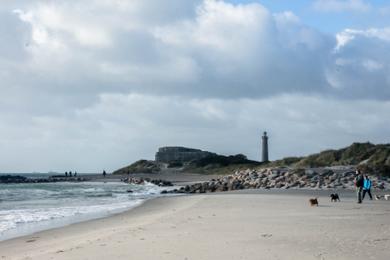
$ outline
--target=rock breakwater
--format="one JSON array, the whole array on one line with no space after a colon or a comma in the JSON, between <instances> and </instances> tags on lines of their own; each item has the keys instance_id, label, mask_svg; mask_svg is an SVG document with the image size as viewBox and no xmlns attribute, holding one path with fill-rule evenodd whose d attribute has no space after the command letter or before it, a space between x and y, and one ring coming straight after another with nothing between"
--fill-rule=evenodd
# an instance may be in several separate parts
<instances>
[{"instance_id":1,"label":"rock breakwater","mask_svg":"<svg viewBox=\"0 0 390 260\"><path fill-rule=\"evenodd\" d=\"M259 188L270 189L274 188L283 189L344 189L354 189L355 168L332 169L330 168L304 169L276 168L264 168L262 169L250 169L242 171L236 171L234 174L225 176L206 182L189 185L170 191L164 191L161 193L199 193L216 192L245 189L261 189ZM389 180L381 179L375 176L371 177L374 189L389 189Z\"/></svg>"},{"instance_id":2,"label":"rock breakwater","mask_svg":"<svg viewBox=\"0 0 390 260\"><path fill-rule=\"evenodd\" d=\"M64 182L82 182L90 180L88 178L80 177L61 177L55 176L57 177L39 178L28 178L23 176L9 175L4 175L0 176L0 183L3 184L11 184L32 183L43 183Z\"/></svg>"}]
</instances>

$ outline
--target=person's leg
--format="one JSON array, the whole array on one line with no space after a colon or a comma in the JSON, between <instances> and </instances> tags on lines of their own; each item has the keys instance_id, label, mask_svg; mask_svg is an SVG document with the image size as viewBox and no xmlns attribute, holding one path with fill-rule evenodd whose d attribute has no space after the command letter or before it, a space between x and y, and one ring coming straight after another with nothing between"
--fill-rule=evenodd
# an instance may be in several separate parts
<instances>
[{"instance_id":1,"label":"person's leg","mask_svg":"<svg viewBox=\"0 0 390 260\"><path fill-rule=\"evenodd\" d=\"M361 195L362 190L359 186L357 189L357 195L358 203L361 203L362 202L361 197L362 193Z\"/></svg>"},{"instance_id":2,"label":"person's leg","mask_svg":"<svg viewBox=\"0 0 390 260\"><path fill-rule=\"evenodd\" d=\"M365 197L365 195L367 191L366 189L363 189L362 198L363 201Z\"/></svg>"},{"instance_id":3,"label":"person's leg","mask_svg":"<svg viewBox=\"0 0 390 260\"><path fill-rule=\"evenodd\" d=\"M371 190L370 189L367 191L371 201L373 198L372 197Z\"/></svg>"}]
</instances>

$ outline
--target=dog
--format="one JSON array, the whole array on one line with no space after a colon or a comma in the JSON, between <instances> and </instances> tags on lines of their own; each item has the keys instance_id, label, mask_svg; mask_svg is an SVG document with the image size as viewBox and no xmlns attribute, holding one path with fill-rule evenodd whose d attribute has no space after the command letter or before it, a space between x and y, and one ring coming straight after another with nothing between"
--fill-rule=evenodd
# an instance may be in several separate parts
<instances>
[{"instance_id":1,"label":"dog","mask_svg":"<svg viewBox=\"0 0 390 260\"><path fill-rule=\"evenodd\" d=\"M337 193L333 193L330 195L331 201L331 202L335 202L339 201L340 203L340 199L338 194Z\"/></svg>"},{"instance_id":2,"label":"dog","mask_svg":"<svg viewBox=\"0 0 390 260\"><path fill-rule=\"evenodd\" d=\"M309 199L310 206L318 206L318 199L316 198L313 198Z\"/></svg>"},{"instance_id":3,"label":"dog","mask_svg":"<svg viewBox=\"0 0 390 260\"><path fill-rule=\"evenodd\" d=\"M375 200L380 200L385 197L380 195L375 195Z\"/></svg>"},{"instance_id":4,"label":"dog","mask_svg":"<svg viewBox=\"0 0 390 260\"><path fill-rule=\"evenodd\" d=\"M385 199L386 200L390 200L390 194L385 194L387 195L375 195L375 199L378 200Z\"/></svg>"}]
</instances>

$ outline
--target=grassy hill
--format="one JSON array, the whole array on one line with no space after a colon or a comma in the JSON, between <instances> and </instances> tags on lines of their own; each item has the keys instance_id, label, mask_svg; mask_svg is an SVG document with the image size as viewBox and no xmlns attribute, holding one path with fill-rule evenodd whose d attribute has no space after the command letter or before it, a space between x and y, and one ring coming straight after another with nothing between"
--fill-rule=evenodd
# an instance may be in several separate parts
<instances>
[{"instance_id":1,"label":"grassy hill","mask_svg":"<svg viewBox=\"0 0 390 260\"><path fill-rule=\"evenodd\" d=\"M246 156L241 154L226 156L214 154L198 160L195 160L184 166L183 171L188 172L207 174L225 174L230 173L235 170L240 169L254 168L254 167L262 165L262 163L256 161L248 160Z\"/></svg>"},{"instance_id":2,"label":"grassy hill","mask_svg":"<svg viewBox=\"0 0 390 260\"><path fill-rule=\"evenodd\" d=\"M117 170L112 173L115 174L123 174L142 173L156 173L160 171L160 167L155 161L145 160L140 160L130 165Z\"/></svg>"},{"instance_id":3,"label":"grassy hill","mask_svg":"<svg viewBox=\"0 0 390 260\"><path fill-rule=\"evenodd\" d=\"M184 172L208 174L229 174L236 170L243 169L265 167L272 167L287 166L295 168L303 168L310 167L312 168L330 166L353 165L357 165L358 167L371 173L390 177L390 144L380 144L376 145L368 143L356 143L344 148L336 150L329 150L303 157L289 157L279 160L266 163L261 163L256 161L248 160L246 156L241 154L228 156L214 154L198 160L194 160L188 163L180 163L176 162L166 165L167 168L175 168L180 171ZM156 173L162 171L163 165L159 164L154 161L140 160L130 165L122 168L114 172L114 174L149 173Z\"/></svg>"},{"instance_id":4,"label":"grassy hill","mask_svg":"<svg viewBox=\"0 0 390 260\"><path fill-rule=\"evenodd\" d=\"M113 174L121 174L144 173L157 173L162 171L162 170L175 168L178 171L191 173L214 174L219 174L230 173L236 169L240 168L252 168L261 165L261 163L254 161L248 160L246 156L241 154L234 155L230 156L226 156L214 154L208 156L201 159L191 161L187 163L176 162L172 162L169 164L160 164L154 161L144 160L140 160L128 166L122 168L113 172Z\"/></svg>"},{"instance_id":5,"label":"grassy hill","mask_svg":"<svg viewBox=\"0 0 390 260\"><path fill-rule=\"evenodd\" d=\"M347 147L337 150L328 150L315 154L304 157L292 157L268 163L267 166L289 166L298 168L309 167L340 166L338 165L356 165L361 168L377 174L390 176L390 144L380 144L376 145L366 142L368 143L354 143Z\"/></svg>"}]
</instances>

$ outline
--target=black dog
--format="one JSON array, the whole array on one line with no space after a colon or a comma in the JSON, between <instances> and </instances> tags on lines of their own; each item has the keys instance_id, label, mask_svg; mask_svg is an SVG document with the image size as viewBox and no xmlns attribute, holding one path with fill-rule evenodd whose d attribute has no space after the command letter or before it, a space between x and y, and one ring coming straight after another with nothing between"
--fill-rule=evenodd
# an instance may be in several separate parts
<instances>
[{"instance_id":1,"label":"black dog","mask_svg":"<svg viewBox=\"0 0 390 260\"><path fill-rule=\"evenodd\" d=\"M318 199L317 198L313 198L309 199L309 202L310 206L317 206L318 207L319 206L318 201Z\"/></svg>"},{"instance_id":2,"label":"black dog","mask_svg":"<svg viewBox=\"0 0 390 260\"><path fill-rule=\"evenodd\" d=\"M331 202L335 202L340 201L339 195L336 193L333 194L333 192L330 196L331 198Z\"/></svg>"}]
</instances>

